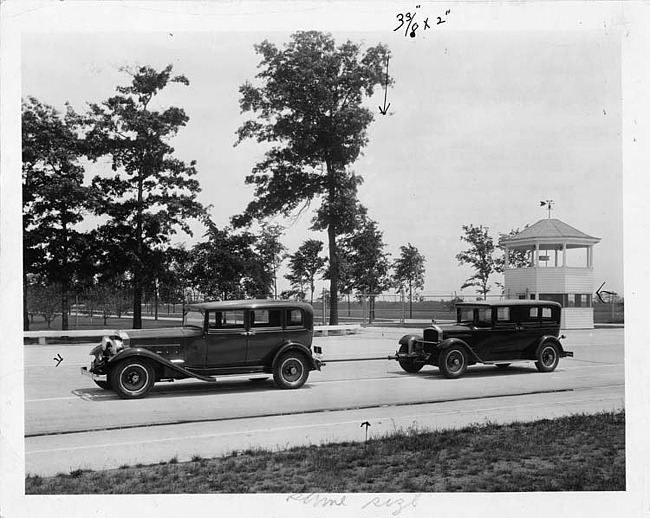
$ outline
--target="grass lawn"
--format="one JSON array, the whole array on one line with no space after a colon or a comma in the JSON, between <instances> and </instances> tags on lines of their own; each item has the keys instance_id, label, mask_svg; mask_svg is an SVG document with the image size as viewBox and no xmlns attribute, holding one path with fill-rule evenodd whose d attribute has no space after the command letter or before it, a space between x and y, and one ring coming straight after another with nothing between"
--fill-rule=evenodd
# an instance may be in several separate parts
<instances>
[{"instance_id":1,"label":"grass lawn","mask_svg":"<svg viewBox=\"0 0 650 518\"><path fill-rule=\"evenodd\" d=\"M476 425L457 430L428 431L412 429L369 440L365 443L344 443L292 448L280 451L250 450L212 459L195 458L190 462L171 461L149 466L140 465L104 471L76 471L51 477L27 476L25 494L108 494L205 493L418 492L612 491L625 491L625 413L621 412L579 415L526 423Z\"/></svg>"}]
</instances>

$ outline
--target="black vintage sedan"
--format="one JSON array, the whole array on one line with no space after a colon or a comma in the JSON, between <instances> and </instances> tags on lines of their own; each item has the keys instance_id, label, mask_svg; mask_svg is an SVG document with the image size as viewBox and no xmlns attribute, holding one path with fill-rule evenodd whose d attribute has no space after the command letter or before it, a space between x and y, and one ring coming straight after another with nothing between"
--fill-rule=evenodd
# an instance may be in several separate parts
<instances>
[{"instance_id":1,"label":"black vintage sedan","mask_svg":"<svg viewBox=\"0 0 650 518\"><path fill-rule=\"evenodd\" d=\"M185 306L182 327L118 331L102 338L102 343L91 351L92 361L90 367L82 367L82 374L89 376L102 388L115 391L122 399L144 398L156 382L187 378L194 378L212 383L225 376L270 374L281 389L295 389L304 385L311 370L321 370L321 347L312 347L313 331L313 311L310 305L292 301L247 300L202 303Z\"/></svg>"},{"instance_id":2,"label":"black vintage sedan","mask_svg":"<svg viewBox=\"0 0 650 518\"><path fill-rule=\"evenodd\" d=\"M550 372L556 369L560 358L573 356L572 352L564 350L560 342L561 305L551 301L514 300L459 302L456 307L457 317L455 324L433 325L424 329L422 335L404 335L399 342L399 351L388 359L397 360L404 371L414 373L429 365L437 366L446 378L458 378L464 374L468 366L479 363L495 365L499 368L507 368L511 363L521 361L533 361L540 372Z\"/></svg>"}]
</instances>

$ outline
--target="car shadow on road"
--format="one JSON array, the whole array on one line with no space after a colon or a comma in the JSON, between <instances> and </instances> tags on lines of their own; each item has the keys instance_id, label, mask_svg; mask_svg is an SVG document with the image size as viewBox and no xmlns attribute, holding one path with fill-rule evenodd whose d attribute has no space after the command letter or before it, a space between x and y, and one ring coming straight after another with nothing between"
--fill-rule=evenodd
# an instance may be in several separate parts
<instances>
[{"instance_id":1,"label":"car shadow on road","mask_svg":"<svg viewBox=\"0 0 650 518\"><path fill-rule=\"evenodd\" d=\"M240 380L223 380L212 383L197 381L174 383L158 382L143 400L164 398L185 397L192 395L202 396L200 395L256 394L268 392L276 392L282 390L274 383L272 378L266 379ZM73 394L82 399L90 401L120 400L115 392L98 388L72 390ZM297 391L310 390L310 385L309 381Z\"/></svg>"},{"instance_id":2,"label":"car shadow on road","mask_svg":"<svg viewBox=\"0 0 650 518\"><path fill-rule=\"evenodd\" d=\"M468 368L461 378L487 378L508 376L539 373L533 363L529 365L526 364L512 365L506 368L501 368L491 365L472 366ZM400 376L409 377L415 376L436 379L447 380L437 367L429 366L425 366L419 373L409 373L402 371L398 373Z\"/></svg>"}]
</instances>

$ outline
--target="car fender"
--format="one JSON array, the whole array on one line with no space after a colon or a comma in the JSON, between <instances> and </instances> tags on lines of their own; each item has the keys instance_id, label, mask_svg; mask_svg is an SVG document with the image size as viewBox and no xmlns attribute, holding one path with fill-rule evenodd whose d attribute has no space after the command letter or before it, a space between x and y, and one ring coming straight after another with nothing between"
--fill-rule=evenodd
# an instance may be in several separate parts
<instances>
[{"instance_id":1,"label":"car fender","mask_svg":"<svg viewBox=\"0 0 650 518\"><path fill-rule=\"evenodd\" d=\"M552 343L557 346L561 355L565 352L559 339L559 338L552 335L545 335L539 338L537 345L533 348L533 358L537 357L537 354L542 347L548 343Z\"/></svg>"},{"instance_id":2,"label":"car fender","mask_svg":"<svg viewBox=\"0 0 650 518\"><path fill-rule=\"evenodd\" d=\"M216 379L194 373L146 349L140 348L127 348L122 350L108 359L108 364L113 364L126 358L136 357L139 358L146 358L158 364L158 365L166 367L172 370L194 378L209 382L216 382Z\"/></svg>"},{"instance_id":3,"label":"car fender","mask_svg":"<svg viewBox=\"0 0 650 518\"><path fill-rule=\"evenodd\" d=\"M470 346L464 341L458 338L449 338L444 340L438 344L437 348L441 351L449 348L453 346L460 346L464 348L467 352L471 358L473 360L480 363L483 363L483 360L479 358Z\"/></svg>"},{"instance_id":4,"label":"car fender","mask_svg":"<svg viewBox=\"0 0 650 518\"><path fill-rule=\"evenodd\" d=\"M422 336L417 335L413 334L407 334L409 335L404 335L399 341L399 345L408 345L410 349L416 341L421 341L423 340Z\"/></svg>"},{"instance_id":5,"label":"car fender","mask_svg":"<svg viewBox=\"0 0 650 518\"><path fill-rule=\"evenodd\" d=\"M283 345L276 353L273 359L272 365L272 369L275 370L280 357L286 352L296 350L302 352L307 358L310 366L310 370L320 370L320 366L317 364L312 355L312 351L307 347L301 343L297 342L288 342Z\"/></svg>"}]
</instances>

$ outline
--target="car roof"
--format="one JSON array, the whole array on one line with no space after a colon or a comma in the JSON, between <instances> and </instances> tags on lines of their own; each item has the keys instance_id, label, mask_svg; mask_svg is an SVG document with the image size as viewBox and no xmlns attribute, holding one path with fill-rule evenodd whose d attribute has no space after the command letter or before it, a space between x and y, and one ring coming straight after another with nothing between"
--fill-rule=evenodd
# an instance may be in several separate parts
<instances>
[{"instance_id":1,"label":"car roof","mask_svg":"<svg viewBox=\"0 0 650 518\"><path fill-rule=\"evenodd\" d=\"M253 309L261 308L284 307L299 308L313 313L312 306L303 302L287 300L261 299L251 299L247 300L239 300L217 301L186 304L185 308L192 310L215 310L238 309L250 308Z\"/></svg>"},{"instance_id":2,"label":"car roof","mask_svg":"<svg viewBox=\"0 0 650 518\"><path fill-rule=\"evenodd\" d=\"M483 300L471 302L458 302L455 306L491 306L550 306L561 307L560 303L554 301L542 300L518 299L506 299L502 300Z\"/></svg>"}]
</instances>

